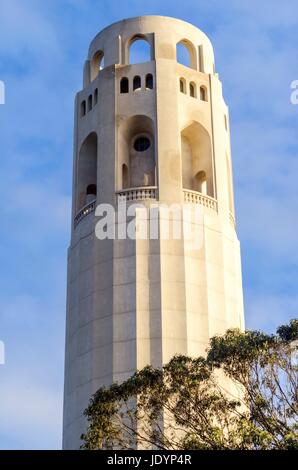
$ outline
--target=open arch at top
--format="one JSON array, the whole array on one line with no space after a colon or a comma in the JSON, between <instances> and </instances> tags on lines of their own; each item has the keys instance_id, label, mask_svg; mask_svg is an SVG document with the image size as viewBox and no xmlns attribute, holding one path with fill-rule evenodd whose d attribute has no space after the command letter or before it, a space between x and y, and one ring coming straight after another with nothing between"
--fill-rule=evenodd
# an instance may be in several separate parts
<instances>
[{"instance_id":1,"label":"open arch at top","mask_svg":"<svg viewBox=\"0 0 298 470\"><path fill-rule=\"evenodd\" d=\"M98 50L93 56L90 65L90 77L92 82L97 76L100 70L102 70L104 67L104 53L102 50Z\"/></svg>"},{"instance_id":2,"label":"open arch at top","mask_svg":"<svg viewBox=\"0 0 298 470\"><path fill-rule=\"evenodd\" d=\"M189 41L185 39L183 39L176 44L176 58L177 62L185 66L190 68L197 69L197 63L196 50L193 44Z\"/></svg>"},{"instance_id":3,"label":"open arch at top","mask_svg":"<svg viewBox=\"0 0 298 470\"><path fill-rule=\"evenodd\" d=\"M151 60L151 48L150 44L146 38L142 36L136 36L129 42L128 59L129 64L134 64L148 62Z\"/></svg>"}]
</instances>

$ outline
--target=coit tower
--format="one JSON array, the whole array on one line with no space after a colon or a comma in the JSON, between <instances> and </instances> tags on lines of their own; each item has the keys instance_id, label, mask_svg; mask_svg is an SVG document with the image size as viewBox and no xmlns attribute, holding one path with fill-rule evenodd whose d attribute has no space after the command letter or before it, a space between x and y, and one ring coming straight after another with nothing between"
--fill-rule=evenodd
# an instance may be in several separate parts
<instances>
[{"instance_id":1,"label":"coit tower","mask_svg":"<svg viewBox=\"0 0 298 470\"><path fill-rule=\"evenodd\" d=\"M204 355L209 338L232 327L244 328L240 252L235 226L228 108L222 96L222 86L215 68L213 48L205 34L191 24L169 17L146 16L127 19L111 25L99 33L91 43L84 67L83 89L77 93L75 103L74 149L71 241L68 254L68 271L63 446L66 450L80 448L80 436L87 426L83 414L91 396L100 386L122 381L148 364L158 368L176 354L195 356ZM118 218L120 200L128 207L136 203L156 208L187 205L200 211L201 217L190 223L199 229L201 240L196 247L190 246L183 230L180 237L163 236L166 220L157 209L158 236L153 237L97 236L96 229L103 208L113 208L116 229L129 223ZM172 213L170 222L176 218Z\"/></svg>"}]
</instances>

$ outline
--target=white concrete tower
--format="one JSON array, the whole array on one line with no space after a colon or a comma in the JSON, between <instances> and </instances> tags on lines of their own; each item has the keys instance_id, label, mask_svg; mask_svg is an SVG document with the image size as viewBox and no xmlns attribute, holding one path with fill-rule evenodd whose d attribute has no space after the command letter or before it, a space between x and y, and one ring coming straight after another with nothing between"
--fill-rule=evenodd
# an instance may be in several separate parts
<instances>
[{"instance_id":1,"label":"white concrete tower","mask_svg":"<svg viewBox=\"0 0 298 470\"><path fill-rule=\"evenodd\" d=\"M80 447L80 434L86 429L82 414L90 397L100 386L123 380L148 363L159 367L177 353L194 356L203 355L210 336L222 333L229 327L243 327L243 303L239 244L235 229L228 111L222 95L222 87L215 69L212 45L204 33L187 22L167 17L145 16L120 21L104 29L92 41L84 69L84 87L76 96L75 114L72 230L68 259L68 279L63 447L67 449ZM163 204L190 203L194 207L200 206L203 216L196 224L200 227L203 239L201 248L189 250L183 235L180 240L151 239L147 240L115 239L97 240L95 206L104 203L112 204L116 212L119 193L130 204L135 202ZM147 41L149 52L148 61L130 65L130 53L136 41ZM177 62L176 49L179 44L183 45L189 57L189 67ZM160 221L160 234L164 227Z\"/></svg>"}]
</instances>

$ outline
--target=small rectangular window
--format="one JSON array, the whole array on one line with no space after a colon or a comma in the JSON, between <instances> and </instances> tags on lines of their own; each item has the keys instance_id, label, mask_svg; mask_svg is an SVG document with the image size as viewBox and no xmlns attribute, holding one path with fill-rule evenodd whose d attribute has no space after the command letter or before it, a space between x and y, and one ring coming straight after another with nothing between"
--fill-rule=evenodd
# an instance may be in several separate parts
<instances>
[{"instance_id":1,"label":"small rectangular window","mask_svg":"<svg viewBox=\"0 0 298 470\"><path fill-rule=\"evenodd\" d=\"M92 95L89 95L88 100L88 113L92 108Z\"/></svg>"},{"instance_id":2,"label":"small rectangular window","mask_svg":"<svg viewBox=\"0 0 298 470\"><path fill-rule=\"evenodd\" d=\"M98 90L96 87L94 94L94 105L96 105L98 101Z\"/></svg>"},{"instance_id":3,"label":"small rectangular window","mask_svg":"<svg viewBox=\"0 0 298 470\"><path fill-rule=\"evenodd\" d=\"M121 95L123 93L128 93L129 91L129 81L127 77L123 77L120 82L120 91Z\"/></svg>"},{"instance_id":4,"label":"small rectangular window","mask_svg":"<svg viewBox=\"0 0 298 470\"><path fill-rule=\"evenodd\" d=\"M85 100L81 102L81 113L80 111L81 117L85 116L86 112L86 102Z\"/></svg>"}]
</instances>

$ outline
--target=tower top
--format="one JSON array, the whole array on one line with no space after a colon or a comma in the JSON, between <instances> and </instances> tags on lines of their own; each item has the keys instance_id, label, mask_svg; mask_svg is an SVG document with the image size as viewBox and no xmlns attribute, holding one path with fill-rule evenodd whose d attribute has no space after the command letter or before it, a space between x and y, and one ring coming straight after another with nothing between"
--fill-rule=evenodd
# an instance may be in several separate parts
<instances>
[{"instance_id":1,"label":"tower top","mask_svg":"<svg viewBox=\"0 0 298 470\"><path fill-rule=\"evenodd\" d=\"M204 51L205 73L213 73L214 69L214 57L213 48L210 40L205 33L193 25L183 20L165 16L152 15L129 18L116 22L108 26L98 33L91 42L88 53L88 59L91 63L95 56L104 55L105 61L105 67L112 65L123 65L127 63L127 51L133 41L141 38L145 39L151 44L152 56L152 60L165 59L172 60L176 60L176 44L183 41L192 50L195 57L198 47L203 47ZM118 47L120 42L123 47Z\"/></svg>"},{"instance_id":2,"label":"tower top","mask_svg":"<svg viewBox=\"0 0 298 470\"><path fill-rule=\"evenodd\" d=\"M101 35L107 31L111 29L121 29L127 27L134 27L138 22L139 24L146 23L152 25L156 28L158 28L158 25L163 25L165 28L165 24L171 24L176 27L179 23L182 27L190 29L204 37L206 41L208 41L211 47L212 47L211 41L207 35L200 29L196 26L189 22L178 18L168 16L156 15L145 15L139 16L126 18L112 23L101 30L94 38L91 43L91 47L93 42Z\"/></svg>"}]
</instances>

